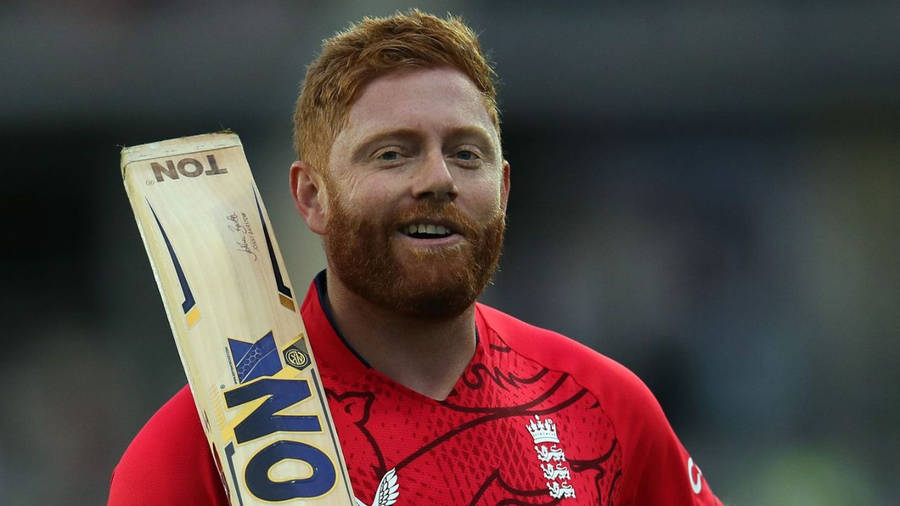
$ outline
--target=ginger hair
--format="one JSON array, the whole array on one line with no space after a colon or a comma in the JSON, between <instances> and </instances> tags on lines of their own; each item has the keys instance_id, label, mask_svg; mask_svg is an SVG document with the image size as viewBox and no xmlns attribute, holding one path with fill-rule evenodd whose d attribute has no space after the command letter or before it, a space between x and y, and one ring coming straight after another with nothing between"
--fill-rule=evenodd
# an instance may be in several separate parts
<instances>
[{"instance_id":1,"label":"ginger hair","mask_svg":"<svg viewBox=\"0 0 900 506\"><path fill-rule=\"evenodd\" d=\"M327 166L331 147L336 137L345 126L350 109L366 84L378 77L395 71L422 68L450 67L458 70L470 78L482 95L490 117L499 135L500 128L493 69L482 53L476 34L459 18L451 15L444 19L415 10L383 18L366 18L323 42L321 54L309 66L298 98L294 115L294 145L299 159L311 164L316 170L324 172Z\"/></svg>"}]
</instances>

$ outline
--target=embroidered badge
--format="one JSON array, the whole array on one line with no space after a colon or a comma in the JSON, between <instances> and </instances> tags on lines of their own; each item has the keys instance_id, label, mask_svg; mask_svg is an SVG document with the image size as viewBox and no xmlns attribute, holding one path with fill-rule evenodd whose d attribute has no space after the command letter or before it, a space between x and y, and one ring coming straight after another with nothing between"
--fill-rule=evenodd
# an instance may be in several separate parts
<instances>
[{"instance_id":1,"label":"embroidered badge","mask_svg":"<svg viewBox=\"0 0 900 506\"><path fill-rule=\"evenodd\" d=\"M554 499L575 498L575 488L568 482L571 478L570 469L566 461L565 453L561 446L556 426L552 419L548 418L542 421L539 415L535 415L533 420L525 425L533 439L535 451L540 462L539 466L543 473L550 497Z\"/></svg>"}]
</instances>

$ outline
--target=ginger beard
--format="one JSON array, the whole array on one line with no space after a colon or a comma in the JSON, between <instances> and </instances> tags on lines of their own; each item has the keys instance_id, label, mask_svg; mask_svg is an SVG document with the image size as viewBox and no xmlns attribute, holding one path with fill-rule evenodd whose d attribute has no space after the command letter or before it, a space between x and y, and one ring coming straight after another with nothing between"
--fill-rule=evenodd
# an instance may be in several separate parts
<instances>
[{"instance_id":1,"label":"ginger beard","mask_svg":"<svg viewBox=\"0 0 900 506\"><path fill-rule=\"evenodd\" d=\"M457 316L467 309L484 289L498 266L505 226L505 213L501 210L482 225L465 216L454 204L433 200L421 200L412 208L396 210L380 220L374 216L360 216L351 212L330 180L326 177L326 185L331 196L329 221L326 226L325 246L330 266L336 276L354 293L384 309L412 317L445 318ZM429 219L449 220L453 230L465 238L462 242L451 246L412 248L398 244L398 231L402 225L425 221Z\"/></svg>"}]
</instances>

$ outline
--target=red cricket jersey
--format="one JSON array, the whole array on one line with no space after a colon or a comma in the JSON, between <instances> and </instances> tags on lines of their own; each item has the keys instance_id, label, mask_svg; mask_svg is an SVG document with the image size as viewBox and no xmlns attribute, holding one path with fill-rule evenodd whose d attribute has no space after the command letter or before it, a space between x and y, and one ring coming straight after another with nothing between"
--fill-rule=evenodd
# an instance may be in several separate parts
<instances>
[{"instance_id":1,"label":"red cricket jersey","mask_svg":"<svg viewBox=\"0 0 900 506\"><path fill-rule=\"evenodd\" d=\"M403 387L367 365L343 340L323 306L326 291L324 271L310 288L301 311L318 364L357 500L365 504L432 505L568 504L577 505L720 505L698 468L675 435L653 395L635 375L617 363L557 333L534 327L486 306L476 305L477 346L474 356L447 399L439 402ZM156 413L134 439L113 473L108 505L228 505L227 499L189 391L186 386ZM391 500L386 490L393 487L400 494Z\"/></svg>"}]
</instances>

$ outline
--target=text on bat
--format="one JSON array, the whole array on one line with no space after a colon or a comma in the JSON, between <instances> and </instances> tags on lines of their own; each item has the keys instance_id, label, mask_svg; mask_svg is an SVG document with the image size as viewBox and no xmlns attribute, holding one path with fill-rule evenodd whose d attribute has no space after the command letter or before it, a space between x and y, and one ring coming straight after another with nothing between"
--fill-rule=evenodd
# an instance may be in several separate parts
<instances>
[{"instance_id":1,"label":"text on bat","mask_svg":"<svg viewBox=\"0 0 900 506\"><path fill-rule=\"evenodd\" d=\"M157 162L150 163L156 182L163 182L167 176L170 179L176 180L183 176L192 178L202 175L213 175L228 174L227 168L221 168L219 167L214 155L210 154L206 156L206 165L196 158L186 157L176 161L170 160L165 160L164 165Z\"/></svg>"},{"instance_id":2,"label":"text on bat","mask_svg":"<svg viewBox=\"0 0 900 506\"><path fill-rule=\"evenodd\" d=\"M327 455L319 449L304 442L288 439L281 439L268 445L258 452L248 461L244 473L246 487L258 498L272 502L321 496L331 490L336 481L336 466ZM278 432L317 433L323 431L318 415L276 414L311 397L310 385L306 380L262 378L225 393L226 405L231 408L265 397L260 405L234 427L236 443L241 444ZM272 480L268 471L278 463L287 459L302 461L308 464L313 473L308 477L283 481Z\"/></svg>"}]
</instances>

